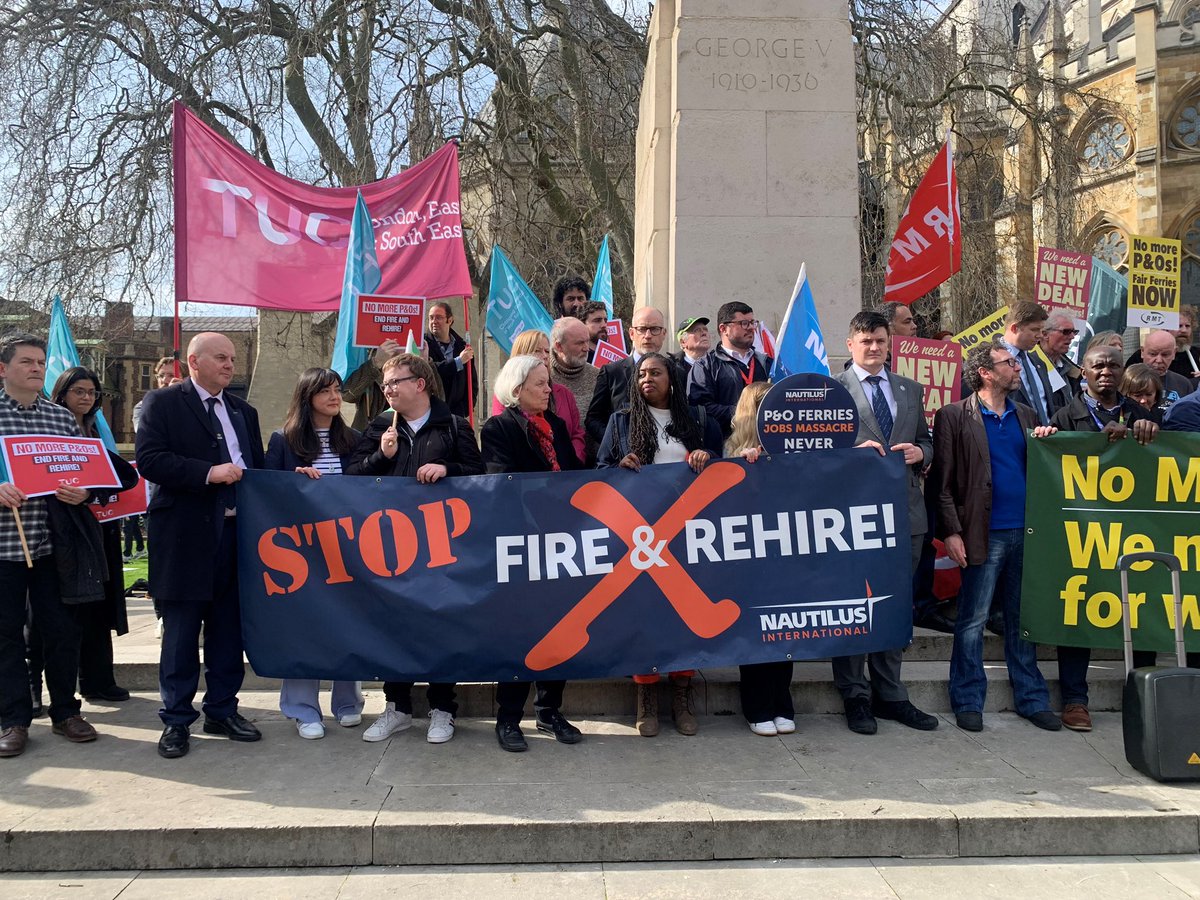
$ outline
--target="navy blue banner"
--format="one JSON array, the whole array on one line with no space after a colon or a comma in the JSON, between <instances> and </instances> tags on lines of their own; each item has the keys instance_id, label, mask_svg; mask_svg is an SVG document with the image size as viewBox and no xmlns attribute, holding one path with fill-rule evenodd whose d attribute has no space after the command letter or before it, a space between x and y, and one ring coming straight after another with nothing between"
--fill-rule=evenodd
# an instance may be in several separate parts
<instances>
[{"instance_id":1,"label":"navy blue banner","mask_svg":"<svg viewBox=\"0 0 1200 900\"><path fill-rule=\"evenodd\" d=\"M910 544L903 456L850 449L711 463L699 476L682 463L575 473L496 475L445 480L432 486L401 478L327 477L315 481L296 473L248 471L238 485L238 536L242 615L247 654L257 674L270 677L459 681L599 677L852 654L904 646L911 641Z\"/></svg>"}]
</instances>

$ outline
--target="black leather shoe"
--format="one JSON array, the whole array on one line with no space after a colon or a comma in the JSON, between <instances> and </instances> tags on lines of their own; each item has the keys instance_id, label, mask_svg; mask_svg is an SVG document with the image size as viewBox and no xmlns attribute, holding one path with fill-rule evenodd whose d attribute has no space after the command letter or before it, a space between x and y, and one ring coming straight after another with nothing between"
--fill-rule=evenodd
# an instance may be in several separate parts
<instances>
[{"instance_id":1,"label":"black leather shoe","mask_svg":"<svg viewBox=\"0 0 1200 900\"><path fill-rule=\"evenodd\" d=\"M499 745L504 750L510 752L523 752L527 750L528 746L518 723L512 722L498 722L496 726L496 733Z\"/></svg>"},{"instance_id":2,"label":"black leather shoe","mask_svg":"<svg viewBox=\"0 0 1200 900\"><path fill-rule=\"evenodd\" d=\"M864 698L854 698L843 701L848 728L853 732L864 735L872 735L877 733L877 723L871 712L871 702Z\"/></svg>"},{"instance_id":3,"label":"black leather shoe","mask_svg":"<svg viewBox=\"0 0 1200 900\"><path fill-rule=\"evenodd\" d=\"M1002 637L1004 636L1004 616L1002 611L997 611L989 614L986 624L986 629L993 634Z\"/></svg>"},{"instance_id":4,"label":"black leather shoe","mask_svg":"<svg viewBox=\"0 0 1200 900\"><path fill-rule=\"evenodd\" d=\"M131 697L129 691L115 684L115 683L109 687L99 691L83 693L83 698L92 701L97 700L111 702L122 702L127 700Z\"/></svg>"},{"instance_id":5,"label":"black leather shoe","mask_svg":"<svg viewBox=\"0 0 1200 900\"><path fill-rule=\"evenodd\" d=\"M234 741L243 742L255 742L260 740L262 736L260 731L251 723L239 714L235 713L224 719L213 719L206 716L203 728L204 733L223 735Z\"/></svg>"},{"instance_id":6,"label":"black leather shoe","mask_svg":"<svg viewBox=\"0 0 1200 900\"><path fill-rule=\"evenodd\" d=\"M566 744L574 744L582 741L582 734L579 729L567 721L563 715L557 710L548 710L537 713L536 726L538 731L553 735L558 742Z\"/></svg>"},{"instance_id":7,"label":"black leather shoe","mask_svg":"<svg viewBox=\"0 0 1200 900\"><path fill-rule=\"evenodd\" d=\"M169 725L164 730L158 742L158 752L161 757L170 759L184 756L188 754L190 734L187 726L179 725Z\"/></svg>"},{"instance_id":8,"label":"black leather shoe","mask_svg":"<svg viewBox=\"0 0 1200 900\"><path fill-rule=\"evenodd\" d=\"M957 727L965 731L974 732L981 732L983 729L982 713L977 711L963 711L955 714Z\"/></svg>"},{"instance_id":9,"label":"black leather shoe","mask_svg":"<svg viewBox=\"0 0 1200 900\"><path fill-rule=\"evenodd\" d=\"M937 717L925 713L917 708L909 701L885 701L875 700L872 705L872 712L878 718L896 721L908 727L924 731L932 731L938 727L939 721Z\"/></svg>"},{"instance_id":10,"label":"black leather shoe","mask_svg":"<svg viewBox=\"0 0 1200 900\"><path fill-rule=\"evenodd\" d=\"M1058 731L1062 729L1062 723L1059 717L1049 710L1041 710L1026 717L1029 721L1037 727L1049 731Z\"/></svg>"},{"instance_id":11,"label":"black leather shoe","mask_svg":"<svg viewBox=\"0 0 1200 900\"><path fill-rule=\"evenodd\" d=\"M953 634L955 630L955 625L954 621L948 618L942 613L935 610L927 614L914 624L918 627L943 633Z\"/></svg>"}]
</instances>

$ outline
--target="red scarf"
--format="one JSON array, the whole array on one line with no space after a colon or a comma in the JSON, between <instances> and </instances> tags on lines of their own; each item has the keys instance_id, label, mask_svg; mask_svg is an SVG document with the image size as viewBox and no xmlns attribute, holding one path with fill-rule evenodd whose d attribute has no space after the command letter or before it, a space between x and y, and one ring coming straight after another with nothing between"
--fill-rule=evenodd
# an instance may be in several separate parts
<instances>
[{"instance_id":1,"label":"red scarf","mask_svg":"<svg viewBox=\"0 0 1200 900\"><path fill-rule=\"evenodd\" d=\"M552 471L561 471L554 448L552 429L550 424L541 413L532 414L524 413L530 424L530 431L543 455L549 463Z\"/></svg>"}]
</instances>

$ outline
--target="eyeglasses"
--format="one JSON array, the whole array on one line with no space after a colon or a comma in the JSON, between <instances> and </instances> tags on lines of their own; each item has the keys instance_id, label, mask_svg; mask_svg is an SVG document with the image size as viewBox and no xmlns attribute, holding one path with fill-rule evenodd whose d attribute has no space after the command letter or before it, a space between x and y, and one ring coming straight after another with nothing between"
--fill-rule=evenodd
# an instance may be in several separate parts
<instances>
[{"instance_id":1,"label":"eyeglasses","mask_svg":"<svg viewBox=\"0 0 1200 900\"><path fill-rule=\"evenodd\" d=\"M383 382L382 386L385 391L394 390L398 388L401 383L418 380L421 376L411 376L396 378Z\"/></svg>"},{"instance_id":2,"label":"eyeglasses","mask_svg":"<svg viewBox=\"0 0 1200 900\"><path fill-rule=\"evenodd\" d=\"M753 329L757 329L759 325L759 320L753 319L743 319L741 320L730 320L722 324L734 326L739 326L743 328Z\"/></svg>"},{"instance_id":3,"label":"eyeglasses","mask_svg":"<svg viewBox=\"0 0 1200 900\"><path fill-rule=\"evenodd\" d=\"M1017 359L1010 357L1003 360L997 361L993 363L993 368L1002 365L1006 365L1014 370L1018 369L1020 365Z\"/></svg>"},{"instance_id":4,"label":"eyeglasses","mask_svg":"<svg viewBox=\"0 0 1200 900\"><path fill-rule=\"evenodd\" d=\"M98 392L94 389L76 388L72 388L67 392L75 397L93 399L97 396Z\"/></svg>"},{"instance_id":5,"label":"eyeglasses","mask_svg":"<svg viewBox=\"0 0 1200 900\"><path fill-rule=\"evenodd\" d=\"M1079 330L1074 328L1062 328L1058 329L1048 329L1047 332L1050 333L1058 332L1066 336L1074 336L1079 334Z\"/></svg>"},{"instance_id":6,"label":"eyeglasses","mask_svg":"<svg viewBox=\"0 0 1200 900\"><path fill-rule=\"evenodd\" d=\"M631 326L631 330L639 334L644 335L658 336L664 334L666 330L663 326L634 326Z\"/></svg>"}]
</instances>

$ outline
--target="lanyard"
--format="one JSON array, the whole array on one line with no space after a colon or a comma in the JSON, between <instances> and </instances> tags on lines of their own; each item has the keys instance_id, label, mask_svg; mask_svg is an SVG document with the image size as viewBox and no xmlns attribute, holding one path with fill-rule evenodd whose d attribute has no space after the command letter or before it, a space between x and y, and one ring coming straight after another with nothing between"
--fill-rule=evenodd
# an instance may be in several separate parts
<instances>
[{"instance_id":1,"label":"lanyard","mask_svg":"<svg viewBox=\"0 0 1200 900\"><path fill-rule=\"evenodd\" d=\"M742 374L739 370L739 372L745 384L748 385L752 383L754 379L755 365L756 360L753 353L750 361L748 374Z\"/></svg>"}]
</instances>

